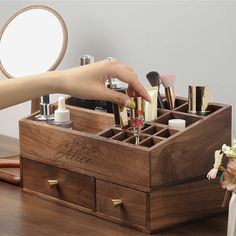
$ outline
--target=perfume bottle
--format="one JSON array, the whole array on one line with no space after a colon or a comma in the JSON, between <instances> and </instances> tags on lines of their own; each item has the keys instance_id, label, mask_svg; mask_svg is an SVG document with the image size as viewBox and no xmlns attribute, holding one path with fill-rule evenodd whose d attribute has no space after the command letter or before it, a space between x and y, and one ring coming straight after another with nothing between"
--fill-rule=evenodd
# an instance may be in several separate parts
<instances>
[{"instance_id":1,"label":"perfume bottle","mask_svg":"<svg viewBox=\"0 0 236 236\"><path fill-rule=\"evenodd\" d=\"M40 110L40 114L36 116L35 115L35 120L42 121L49 121L54 119L54 113L53 113L54 111L53 106L50 102L50 98L49 95L45 95L47 96L43 96L41 97Z\"/></svg>"},{"instance_id":2,"label":"perfume bottle","mask_svg":"<svg viewBox=\"0 0 236 236\"><path fill-rule=\"evenodd\" d=\"M65 98L63 97L59 97L58 102L58 109L55 110L54 115L54 120L49 122L48 123L48 124L58 126L65 128L71 128L71 130L73 126L73 122L70 119L70 112L65 106Z\"/></svg>"}]
</instances>

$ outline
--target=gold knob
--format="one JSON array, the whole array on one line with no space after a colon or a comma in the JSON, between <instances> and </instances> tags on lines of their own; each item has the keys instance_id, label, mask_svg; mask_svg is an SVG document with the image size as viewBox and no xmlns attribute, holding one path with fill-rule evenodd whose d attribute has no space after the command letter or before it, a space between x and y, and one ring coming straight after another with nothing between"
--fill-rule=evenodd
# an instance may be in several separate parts
<instances>
[{"instance_id":1,"label":"gold knob","mask_svg":"<svg viewBox=\"0 0 236 236\"><path fill-rule=\"evenodd\" d=\"M48 180L49 185L52 186L58 185L59 181L57 180Z\"/></svg>"},{"instance_id":2,"label":"gold knob","mask_svg":"<svg viewBox=\"0 0 236 236\"><path fill-rule=\"evenodd\" d=\"M110 201L112 201L114 208L115 208L122 205L123 204L121 199L113 199Z\"/></svg>"}]
</instances>

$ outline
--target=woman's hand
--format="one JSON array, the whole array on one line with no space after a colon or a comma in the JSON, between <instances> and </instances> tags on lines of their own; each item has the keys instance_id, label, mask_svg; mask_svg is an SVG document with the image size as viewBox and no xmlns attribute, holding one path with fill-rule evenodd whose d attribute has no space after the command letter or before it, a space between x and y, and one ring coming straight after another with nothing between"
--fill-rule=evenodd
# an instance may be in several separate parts
<instances>
[{"instance_id":1,"label":"woman's hand","mask_svg":"<svg viewBox=\"0 0 236 236\"><path fill-rule=\"evenodd\" d=\"M150 98L147 92L138 79L137 75L133 71L131 67L121 64L116 61L110 61L102 61L92 64L59 71L53 71L21 78L12 79L0 81L0 109L6 108L10 106L24 102L41 96L54 93L64 93L75 97L88 99L101 100L105 100L120 104L122 106L126 106L130 98L126 95L106 88L105 83L109 78L117 78L126 83L128 83L128 94L131 96L137 95L142 96L145 100L150 101Z\"/></svg>"},{"instance_id":2,"label":"woman's hand","mask_svg":"<svg viewBox=\"0 0 236 236\"><path fill-rule=\"evenodd\" d=\"M109 79L113 78L117 78L122 81L128 84L128 96L135 96L136 95L141 96L147 101L151 102L150 98L147 92L143 86L140 82L137 76L133 71L131 67L121 64L114 60L111 61L105 60L96 63L74 68L63 71L65 78L61 78L62 92L73 96L86 99L103 100L109 101L120 104L122 106L126 106L130 98L126 95L119 92L114 91L110 89L105 86L105 82Z\"/></svg>"}]
</instances>

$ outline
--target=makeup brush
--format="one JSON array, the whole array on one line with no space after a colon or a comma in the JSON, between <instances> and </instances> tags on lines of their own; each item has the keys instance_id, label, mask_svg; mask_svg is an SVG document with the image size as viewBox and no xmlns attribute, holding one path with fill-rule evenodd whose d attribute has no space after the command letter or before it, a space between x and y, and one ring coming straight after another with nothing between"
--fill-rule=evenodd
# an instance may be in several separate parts
<instances>
[{"instance_id":1,"label":"makeup brush","mask_svg":"<svg viewBox=\"0 0 236 236\"><path fill-rule=\"evenodd\" d=\"M174 109L175 107L175 86L174 88L175 83L175 79L176 79L174 75L164 75L160 77L160 79L165 88L165 93L167 101L168 108L170 109Z\"/></svg>"},{"instance_id":2,"label":"makeup brush","mask_svg":"<svg viewBox=\"0 0 236 236\"><path fill-rule=\"evenodd\" d=\"M161 83L159 73L155 71L153 71L149 72L146 76L147 80L148 80L152 87L158 86L158 98L157 96L158 103L158 107L162 109L164 109L164 104L161 97L160 92L160 87Z\"/></svg>"}]
</instances>

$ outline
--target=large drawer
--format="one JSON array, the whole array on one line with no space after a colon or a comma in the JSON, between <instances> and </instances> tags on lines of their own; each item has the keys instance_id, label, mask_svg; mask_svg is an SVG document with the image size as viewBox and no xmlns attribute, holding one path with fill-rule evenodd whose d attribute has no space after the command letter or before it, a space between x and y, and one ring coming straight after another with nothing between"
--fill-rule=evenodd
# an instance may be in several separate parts
<instances>
[{"instance_id":1,"label":"large drawer","mask_svg":"<svg viewBox=\"0 0 236 236\"><path fill-rule=\"evenodd\" d=\"M86 208L92 209L93 202L94 186L92 177L87 176L83 175L63 169L55 167L27 159L23 158L22 160L23 176L23 187L26 189L44 194L59 199L82 206Z\"/></svg>"},{"instance_id":2,"label":"large drawer","mask_svg":"<svg viewBox=\"0 0 236 236\"><path fill-rule=\"evenodd\" d=\"M125 187L115 184L100 180L96 180L96 206L97 212L109 217L113 218L117 218L122 221L143 226L146 226L146 212L147 208L146 199L146 193Z\"/></svg>"}]
</instances>

